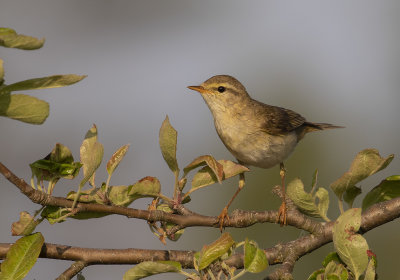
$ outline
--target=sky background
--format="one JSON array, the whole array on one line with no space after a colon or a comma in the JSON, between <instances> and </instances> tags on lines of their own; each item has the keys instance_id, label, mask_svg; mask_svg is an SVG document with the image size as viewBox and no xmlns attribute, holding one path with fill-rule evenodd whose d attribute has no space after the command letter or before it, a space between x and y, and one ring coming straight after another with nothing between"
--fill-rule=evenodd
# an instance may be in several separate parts
<instances>
[{"instance_id":1,"label":"sky background","mask_svg":"<svg viewBox=\"0 0 400 280\"><path fill-rule=\"evenodd\" d=\"M216 134L210 112L200 96L185 87L199 84L215 74L230 74L243 83L252 97L265 103L292 109L311 121L333 123L347 128L310 134L298 146L286 163L288 181L299 176L309 188L314 170L319 169L319 186L326 187L345 172L356 154L364 148L377 148L384 157L393 153L396 157L387 169L361 183L365 193L389 175L399 174L400 64L399 1L391 1L154 1L104 1L0 0L0 26L14 28L18 33L47 38L44 47L36 52L1 48L0 55L4 62L6 84L31 78L71 73L89 76L71 87L28 92L50 103L50 116L43 125L36 126L0 117L1 138L0 161L27 181L31 176L29 164L47 155L58 141L72 149L75 158L79 159L79 148L87 130L95 123L99 132L99 140L105 147L103 164L97 174L97 182L106 181L105 163L116 149L130 142L130 150L111 180L112 185L131 184L146 176L154 176L160 179L165 194L172 195L173 176L162 158L158 144L158 131L167 113L178 134L178 161L182 168L198 155L210 154L219 159L233 159ZM87 247L116 248L182 249L197 250L219 237L219 230L207 228L189 228L178 242L169 242L165 247L151 234L145 222L117 216L85 221L72 220L51 226L45 221L36 229L43 233L47 242ZM246 178L246 186L230 208L262 210L279 208L280 200L271 194L271 188L279 183L279 169L275 167L268 170L253 168ZM381 279L400 279L397 254L400 249L398 240L399 222L395 221L365 234L370 247L378 256L378 272ZM10 235L10 224L17 220L21 211L32 211L39 209L1 176L2 194L0 198L0 242L14 242L17 238ZM259 224L246 229L227 229L237 242L249 237L265 248L297 238L302 234L299 230L270 224ZM206 188L194 194L188 208L207 215L218 215L237 187L237 179L231 179L224 184ZM328 245L300 260L295 267L295 279L305 279L320 266L324 256L334 248ZM63 261L39 260L26 279L54 279L71 264ZM129 266L92 266L82 271L86 279L120 279ZM77 189L78 180L58 183L54 194L60 196ZM338 215L337 203L331 192L330 219ZM130 206L145 209L151 200L142 198ZM185 279L175 275L161 275L150 279ZM264 274L247 276L246 279L262 279ZM354 206L360 206L361 199L357 198Z\"/></svg>"}]
</instances>

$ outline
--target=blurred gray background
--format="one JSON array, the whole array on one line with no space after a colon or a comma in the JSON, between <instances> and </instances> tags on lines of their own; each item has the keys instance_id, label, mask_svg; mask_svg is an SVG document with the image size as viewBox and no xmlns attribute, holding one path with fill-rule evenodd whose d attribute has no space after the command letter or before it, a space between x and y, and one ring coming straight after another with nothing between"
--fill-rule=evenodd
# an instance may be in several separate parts
<instances>
[{"instance_id":1,"label":"blurred gray background","mask_svg":"<svg viewBox=\"0 0 400 280\"><path fill-rule=\"evenodd\" d=\"M171 195L173 177L163 160L158 145L158 130L167 113L178 134L178 160L182 168L198 155L210 154L219 159L234 159L220 141L214 129L211 114L199 95L187 89L187 85L196 85L216 74L230 74L239 79L254 98L266 103L293 109L313 122L330 122L347 128L308 135L286 162L288 181L299 176L309 188L314 170L319 169L319 186L327 186L348 169L354 156L364 148L377 148L384 157L394 152L396 156L389 168L361 183L364 194L387 176L399 173L399 144L400 64L399 1L121 1L104 1L0 0L0 26L14 28L18 33L47 38L44 47L36 52L1 48L0 56L4 61L6 83L55 74L87 74L87 78L78 84L64 88L28 92L50 103L50 116L42 126L35 126L4 118L0 119L1 135L0 160L20 177L30 180L30 163L45 156L58 141L73 150L75 158L79 160L79 148L87 130L95 123L99 131L99 141L105 146L105 157L97 175L97 182L106 181L105 163L115 150L123 144L131 143L130 150L111 180L111 184L131 184L145 176L156 176L161 180L164 194ZM51 226L45 221L38 228L44 235L47 242L87 247L116 248L189 249L196 250L218 238L220 230L207 228L189 228L178 242L169 242L165 247L151 234L145 222L117 216L85 221L72 220ZM278 166L268 170L254 168L247 176L247 184L230 209L278 209L280 200L271 194L271 188L279 182ZM400 279L397 254L400 249L398 220L365 234L369 245L378 257L380 279ZM23 210L34 212L38 208L1 176L0 242L14 242L17 238L10 235L10 227ZM259 224L246 229L227 229L238 242L249 236L265 248L297 238L302 233L296 229L268 224ZM224 184L206 188L193 195L189 209L208 215L218 215L237 187L237 178ZM40 259L26 279L54 279L69 266L69 262ZM300 259L295 268L295 279L304 279L320 266L323 258L333 247L328 245ZM129 266L92 266L84 270L85 279L120 279ZM56 186L55 195L63 195L76 188L79 180L62 182ZM332 192L329 217L334 218L339 212ZM146 208L150 200L141 199L130 206L137 208ZM151 279L185 279L176 275L162 275ZM246 275L244 279L263 279L265 272L259 275ZM354 205L359 206L362 201L359 197Z\"/></svg>"}]
</instances>

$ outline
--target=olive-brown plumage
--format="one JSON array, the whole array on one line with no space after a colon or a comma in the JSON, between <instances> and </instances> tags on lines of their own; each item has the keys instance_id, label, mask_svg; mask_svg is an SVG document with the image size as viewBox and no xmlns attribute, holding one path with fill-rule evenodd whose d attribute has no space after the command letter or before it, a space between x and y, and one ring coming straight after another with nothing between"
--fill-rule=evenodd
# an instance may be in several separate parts
<instances>
[{"instance_id":1,"label":"olive-brown plumage","mask_svg":"<svg viewBox=\"0 0 400 280\"><path fill-rule=\"evenodd\" d=\"M234 155L239 162L245 165L266 168L281 164L282 182L282 186L285 186L283 181L284 175L283 162L291 153L299 141L309 132L337 128L341 127L324 123L314 123L308 122L299 114L291 110L275 106L268 105L251 98L244 87L238 80L231 76L225 75L218 75L212 77L204 82L199 86L189 86L188 88L200 92L213 115L216 130L220 138L229 151ZM233 196L235 197L244 184L244 176L241 180L238 192ZM220 216L221 226L222 226L225 217L222 212ZM223 212L228 208L233 199L232 199Z\"/></svg>"}]
</instances>

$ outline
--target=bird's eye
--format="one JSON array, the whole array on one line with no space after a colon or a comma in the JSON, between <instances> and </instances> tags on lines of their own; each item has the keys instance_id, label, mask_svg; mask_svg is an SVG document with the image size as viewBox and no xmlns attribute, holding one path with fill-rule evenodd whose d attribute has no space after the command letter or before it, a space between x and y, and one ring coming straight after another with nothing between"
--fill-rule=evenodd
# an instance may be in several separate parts
<instances>
[{"instance_id":1,"label":"bird's eye","mask_svg":"<svg viewBox=\"0 0 400 280\"><path fill-rule=\"evenodd\" d=\"M225 87L221 86L219 86L217 90L218 90L218 92L222 93L227 89Z\"/></svg>"}]
</instances>

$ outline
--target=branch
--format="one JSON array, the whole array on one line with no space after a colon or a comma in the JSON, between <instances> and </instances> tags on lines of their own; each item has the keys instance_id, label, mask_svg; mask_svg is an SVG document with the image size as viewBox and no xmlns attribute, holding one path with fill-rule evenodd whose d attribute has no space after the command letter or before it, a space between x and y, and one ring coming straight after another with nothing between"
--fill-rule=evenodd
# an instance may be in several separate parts
<instances>
[{"instance_id":1,"label":"branch","mask_svg":"<svg viewBox=\"0 0 400 280\"><path fill-rule=\"evenodd\" d=\"M45 243L39 257L46 258L81 261L88 265L97 264L136 264L144 261L167 260L177 261L181 263L183 268L193 268L193 251L126 249L121 250L113 249L95 249ZM320 223L310 219L291 207L289 208L288 224L302 229L306 228L311 234L283 244L279 244L264 250L270 265L283 264L266 278L272 280L279 279L290 279L294 264L298 259L332 241L332 230L334 221L327 223ZM181 210L189 215L179 215L166 213L162 211L148 211L116 206L93 204L77 203L78 212L89 211L123 215L129 217L154 221L165 221L175 223L181 227L200 226L218 227L218 223L216 218ZM400 197L376 204L362 213L361 234L368 232L374 228L400 217ZM35 203L63 207L72 207L72 201L58 197L52 197L42 192L33 189L23 180L14 175L10 170L0 163L0 171L9 181L15 185L30 199ZM277 211L262 211L264 212L235 210L225 226L238 227L246 227L258 222L277 222ZM240 269L243 268L243 254L235 254L226 260L226 264ZM11 244L0 243L0 258L5 258Z\"/></svg>"},{"instance_id":2,"label":"branch","mask_svg":"<svg viewBox=\"0 0 400 280\"><path fill-rule=\"evenodd\" d=\"M69 280L71 279L81 271L88 265L86 262L80 261L76 261L65 271L55 280Z\"/></svg>"},{"instance_id":3,"label":"branch","mask_svg":"<svg viewBox=\"0 0 400 280\"><path fill-rule=\"evenodd\" d=\"M162 250L130 249L101 249L85 248L45 243L39 257L75 261L83 261L89 265L98 264L137 264L144 261L169 260L181 262L183 268L192 269L194 251ZM266 279L279 279L285 273L291 273L293 268L289 263L292 262L332 241L332 230L334 221L326 224L318 235L311 234L283 244L279 244L265 250L266 255L270 265L278 264L287 262L288 263L274 272ZM361 233L367 232L374 228L400 217L400 198L396 198L391 200L374 205L365 211L362 215ZM235 254L225 261L228 265L233 266L239 269L243 268L243 254ZM6 243L0 243L0 258L4 258L12 244Z\"/></svg>"},{"instance_id":4,"label":"branch","mask_svg":"<svg viewBox=\"0 0 400 280\"><path fill-rule=\"evenodd\" d=\"M183 205L179 205L178 212L186 214L184 215L179 215L157 210L150 211L113 205L78 203L73 211L80 212L93 212L122 215L131 218L135 218L145 220L152 222L158 221L169 222L177 225L174 231L184 228L196 226L219 228L219 221L217 217L213 216L206 216L198 214L186 209ZM72 208L73 201L60 197L55 197L34 189L22 179L17 177L16 175L0 162L0 173L13 184L26 196L33 202L45 206L55 206L67 208ZM256 223L263 223L267 222L274 223L278 223L278 211L251 211L235 210L224 223L224 227L235 227L237 228L248 227ZM288 213L287 224L306 231L315 233L319 231L321 227L321 223L313 220L299 212L295 207L291 207Z\"/></svg>"}]
</instances>

